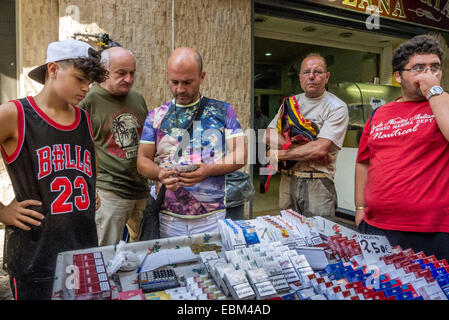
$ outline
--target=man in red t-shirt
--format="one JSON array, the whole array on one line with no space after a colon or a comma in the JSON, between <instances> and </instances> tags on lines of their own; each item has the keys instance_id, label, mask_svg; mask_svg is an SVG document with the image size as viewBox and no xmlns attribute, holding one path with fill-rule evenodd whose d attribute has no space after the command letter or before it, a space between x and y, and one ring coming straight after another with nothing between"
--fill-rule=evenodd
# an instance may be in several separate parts
<instances>
[{"instance_id":1,"label":"man in red t-shirt","mask_svg":"<svg viewBox=\"0 0 449 320\"><path fill-rule=\"evenodd\" d=\"M449 167L449 95L440 87L443 52L437 40L427 35L419 35L405 42L395 50L392 61L395 79L401 84L402 96L395 101L381 107L374 112L363 130L356 162L355 187L356 223L360 232L364 233L384 235L388 238L391 244L424 252L428 255L434 254L438 259L449 258L449 175L447 171Z\"/></svg>"}]
</instances>

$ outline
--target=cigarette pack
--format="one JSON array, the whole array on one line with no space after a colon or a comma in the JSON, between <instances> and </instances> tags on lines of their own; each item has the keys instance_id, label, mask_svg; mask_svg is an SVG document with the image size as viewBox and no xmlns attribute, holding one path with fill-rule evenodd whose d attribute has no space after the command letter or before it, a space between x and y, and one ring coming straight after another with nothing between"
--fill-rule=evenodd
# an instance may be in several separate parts
<instances>
[{"instance_id":1,"label":"cigarette pack","mask_svg":"<svg viewBox=\"0 0 449 320\"><path fill-rule=\"evenodd\" d=\"M448 271L444 267L440 267L440 268L435 269L431 271L432 274L435 279L438 279L439 277L448 275Z\"/></svg>"},{"instance_id":2,"label":"cigarette pack","mask_svg":"<svg viewBox=\"0 0 449 320\"><path fill-rule=\"evenodd\" d=\"M78 267L79 287L75 288L74 296L76 300L111 300L112 292L109 280L107 275L102 253L99 251L93 253L73 255L73 264Z\"/></svg>"},{"instance_id":3,"label":"cigarette pack","mask_svg":"<svg viewBox=\"0 0 449 320\"><path fill-rule=\"evenodd\" d=\"M204 266L208 273L211 273L210 263L208 263L212 260L220 259L216 251L214 249L213 251L201 252L199 253L200 257L201 260Z\"/></svg>"},{"instance_id":4,"label":"cigarette pack","mask_svg":"<svg viewBox=\"0 0 449 320\"><path fill-rule=\"evenodd\" d=\"M243 220L234 221L234 222L241 230L247 247L254 246L252 245L260 244L260 242L256 227L251 223L248 221Z\"/></svg>"},{"instance_id":5,"label":"cigarette pack","mask_svg":"<svg viewBox=\"0 0 449 320\"><path fill-rule=\"evenodd\" d=\"M287 291L289 290L289 286L281 267L279 263L274 261L270 262L266 262L263 266L263 268L267 273L269 278L274 287L277 292L282 292Z\"/></svg>"},{"instance_id":6,"label":"cigarette pack","mask_svg":"<svg viewBox=\"0 0 449 320\"><path fill-rule=\"evenodd\" d=\"M224 277L224 281L230 292L232 296L235 300L248 300L253 299L256 297L255 293L247 279L243 270L235 270L233 271L225 271Z\"/></svg>"},{"instance_id":7,"label":"cigarette pack","mask_svg":"<svg viewBox=\"0 0 449 320\"><path fill-rule=\"evenodd\" d=\"M281 257L277 258L277 262L281 265L282 271L286 279L289 284L296 284L294 285L300 286L301 284L300 280L296 271L293 265L288 257Z\"/></svg>"},{"instance_id":8,"label":"cigarette pack","mask_svg":"<svg viewBox=\"0 0 449 320\"><path fill-rule=\"evenodd\" d=\"M289 258L292 263L293 267L294 267L300 281L301 285L307 283L307 276L313 274L314 274L314 272L307 260L304 254L299 255L296 251L293 251L289 253Z\"/></svg>"},{"instance_id":9,"label":"cigarette pack","mask_svg":"<svg viewBox=\"0 0 449 320\"><path fill-rule=\"evenodd\" d=\"M145 300L145 297L141 289L136 290L123 292L121 292L119 294L119 300Z\"/></svg>"},{"instance_id":10,"label":"cigarette pack","mask_svg":"<svg viewBox=\"0 0 449 320\"><path fill-rule=\"evenodd\" d=\"M317 295L313 288L304 288L306 289L301 289L296 291L297 296L302 300L311 300L310 297Z\"/></svg>"},{"instance_id":11,"label":"cigarette pack","mask_svg":"<svg viewBox=\"0 0 449 320\"><path fill-rule=\"evenodd\" d=\"M426 300L447 300L446 296L437 282L434 282L417 289L418 293Z\"/></svg>"},{"instance_id":12,"label":"cigarette pack","mask_svg":"<svg viewBox=\"0 0 449 320\"><path fill-rule=\"evenodd\" d=\"M211 274L215 282L223 291L226 296L230 295L230 292L227 286L224 281L224 278L225 272L231 272L236 270L232 264L226 262L226 260L222 258L219 259L211 261L210 265L212 272Z\"/></svg>"},{"instance_id":13,"label":"cigarette pack","mask_svg":"<svg viewBox=\"0 0 449 320\"><path fill-rule=\"evenodd\" d=\"M447 298L449 298L449 275L447 274L443 275L441 275L436 278L437 282L445 295L446 295Z\"/></svg>"},{"instance_id":14,"label":"cigarette pack","mask_svg":"<svg viewBox=\"0 0 449 320\"><path fill-rule=\"evenodd\" d=\"M193 298L189 295L181 296L180 299L176 299L176 297L172 297L164 291L159 291L161 292L156 292L148 293L144 294L145 298L145 300L183 300L191 298Z\"/></svg>"},{"instance_id":15,"label":"cigarette pack","mask_svg":"<svg viewBox=\"0 0 449 320\"><path fill-rule=\"evenodd\" d=\"M325 295L321 294L319 294L309 297L309 300L328 300Z\"/></svg>"},{"instance_id":16,"label":"cigarette pack","mask_svg":"<svg viewBox=\"0 0 449 320\"><path fill-rule=\"evenodd\" d=\"M228 219L218 221L219 228L223 243L226 250L232 250L240 248L246 248L246 242L242 231L232 220Z\"/></svg>"},{"instance_id":17,"label":"cigarette pack","mask_svg":"<svg viewBox=\"0 0 449 320\"><path fill-rule=\"evenodd\" d=\"M245 270L246 275L249 280L249 282L253 289L256 294L256 299L260 300L261 299L267 299L272 297L276 295L277 293L266 272L262 269L252 269L248 270Z\"/></svg>"},{"instance_id":18,"label":"cigarette pack","mask_svg":"<svg viewBox=\"0 0 449 320\"><path fill-rule=\"evenodd\" d=\"M217 300L220 298L225 298L225 296L221 290L217 287L214 281L206 276L194 276L186 279L186 287L181 287L181 288L166 290L167 293L170 293L171 296L176 295L184 295L187 293L191 296L193 300ZM177 289L182 289L178 291ZM175 290L177 291L171 291Z\"/></svg>"}]
</instances>

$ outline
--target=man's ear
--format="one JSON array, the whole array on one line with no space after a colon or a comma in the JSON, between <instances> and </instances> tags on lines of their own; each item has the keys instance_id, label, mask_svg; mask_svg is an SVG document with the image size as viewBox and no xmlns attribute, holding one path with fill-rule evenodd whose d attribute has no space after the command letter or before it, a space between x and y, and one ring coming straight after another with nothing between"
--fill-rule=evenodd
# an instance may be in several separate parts
<instances>
[{"instance_id":1,"label":"man's ear","mask_svg":"<svg viewBox=\"0 0 449 320\"><path fill-rule=\"evenodd\" d=\"M400 85L402 81L401 73L400 71L395 71L393 74L395 78L396 82L397 81Z\"/></svg>"},{"instance_id":2,"label":"man's ear","mask_svg":"<svg viewBox=\"0 0 449 320\"><path fill-rule=\"evenodd\" d=\"M202 71L200 75L200 84L202 84L204 80L206 73L205 71Z\"/></svg>"}]
</instances>

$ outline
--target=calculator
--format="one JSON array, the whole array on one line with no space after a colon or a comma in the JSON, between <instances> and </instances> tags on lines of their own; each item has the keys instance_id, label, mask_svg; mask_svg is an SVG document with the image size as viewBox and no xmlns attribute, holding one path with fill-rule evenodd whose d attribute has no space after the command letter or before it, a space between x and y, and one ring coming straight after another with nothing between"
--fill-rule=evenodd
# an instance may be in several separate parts
<instances>
[{"instance_id":1,"label":"calculator","mask_svg":"<svg viewBox=\"0 0 449 320\"><path fill-rule=\"evenodd\" d=\"M173 269L161 269L145 272L141 272L138 277L139 281L139 286L142 290L145 293L158 291L162 291L168 289L178 287L180 286L176 275Z\"/></svg>"}]
</instances>

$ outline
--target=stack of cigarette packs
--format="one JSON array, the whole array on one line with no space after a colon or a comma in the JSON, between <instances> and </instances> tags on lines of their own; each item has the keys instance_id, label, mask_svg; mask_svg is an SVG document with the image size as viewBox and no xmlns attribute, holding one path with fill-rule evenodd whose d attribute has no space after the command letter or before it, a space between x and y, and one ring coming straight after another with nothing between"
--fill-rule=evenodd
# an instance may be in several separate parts
<instances>
[{"instance_id":1,"label":"stack of cigarette packs","mask_svg":"<svg viewBox=\"0 0 449 320\"><path fill-rule=\"evenodd\" d=\"M233 221L229 219L220 221L219 228L226 251L220 257L214 252L203 253L202 262L218 286L226 296L236 299L332 300L447 300L449 296L449 266L446 260L439 260L434 256L427 256L422 252L415 253L412 249L404 250L398 246L394 248L393 254L381 257L375 264L367 266L358 241L354 238L350 239L340 234L330 235L323 235L304 217L292 210L282 210L278 216L264 216L244 221ZM307 247L325 251L320 261L321 268L316 268L317 261L309 262L304 254Z\"/></svg>"},{"instance_id":2,"label":"stack of cigarette packs","mask_svg":"<svg viewBox=\"0 0 449 320\"><path fill-rule=\"evenodd\" d=\"M412 249L404 250L398 246L394 247L391 254L381 256L368 266L360 245L352 233L351 239L341 234L326 235L319 232L309 220L292 210L282 210L278 216L262 216L255 219L234 221L229 219L219 221L219 229L225 251L200 251L198 255L206 274L186 278L186 286L145 295L139 294L130 298L140 297L149 300L327 300L447 300L449 296L449 265L446 260L439 260L434 256L427 256L422 252L415 253ZM95 260L93 256L76 257L76 264L82 267L88 267L89 279L103 281L101 265L102 259ZM78 299L109 298L110 290L86 289L83 282L82 290L77 291Z\"/></svg>"}]
</instances>

